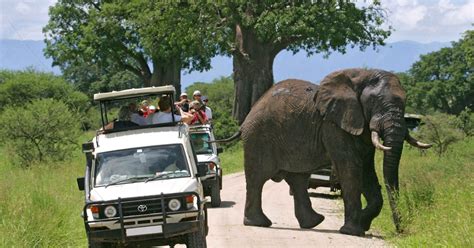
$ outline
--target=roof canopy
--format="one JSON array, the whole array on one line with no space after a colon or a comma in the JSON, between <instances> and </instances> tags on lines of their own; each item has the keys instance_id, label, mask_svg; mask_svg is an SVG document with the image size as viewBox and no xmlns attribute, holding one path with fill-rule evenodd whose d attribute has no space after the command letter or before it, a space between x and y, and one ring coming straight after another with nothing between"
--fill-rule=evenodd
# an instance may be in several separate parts
<instances>
[{"instance_id":1,"label":"roof canopy","mask_svg":"<svg viewBox=\"0 0 474 248\"><path fill-rule=\"evenodd\" d=\"M174 94L176 91L173 85L166 85L168 86L150 87L134 89L130 89L119 91L115 91L104 93L100 93L94 94L94 100L97 101L105 101L118 99L122 99L134 97L150 95L159 94L163 94L170 93Z\"/></svg>"}]
</instances>

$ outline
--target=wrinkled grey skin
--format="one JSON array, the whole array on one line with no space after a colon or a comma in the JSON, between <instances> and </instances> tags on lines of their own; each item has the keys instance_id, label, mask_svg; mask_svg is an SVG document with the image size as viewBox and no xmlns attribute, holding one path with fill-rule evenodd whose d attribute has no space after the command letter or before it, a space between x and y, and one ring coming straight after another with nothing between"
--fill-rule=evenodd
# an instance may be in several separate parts
<instances>
[{"instance_id":1,"label":"wrinkled grey skin","mask_svg":"<svg viewBox=\"0 0 474 248\"><path fill-rule=\"evenodd\" d=\"M302 228L311 228L321 223L325 217L313 211L307 190L310 173L324 165L332 162L337 171L337 175L341 182L345 211L345 223L339 232L354 235L363 235L370 227L372 220L380 213L383 202L379 183L374 168L374 158L375 148L371 141L371 131L376 131L383 140L385 145L392 149L384 152L384 178L393 212L394 221L399 231L400 218L396 208L395 201L398 190L398 167L407 130L404 119L405 94L397 77L391 73L379 70L348 69L329 74L319 86L304 81L291 79L280 82L268 90L253 107L241 126L240 132L231 139L241 136L244 146L244 156L246 183L246 199L244 225L269 227L272 223L264 214L261 205L262 188L265 182L270 179L277 181L285 180L290 186L294 194L295 215ZM366 199L368 204L363 210L361 204L361 193Z\"/></svg>"}]
</instances>

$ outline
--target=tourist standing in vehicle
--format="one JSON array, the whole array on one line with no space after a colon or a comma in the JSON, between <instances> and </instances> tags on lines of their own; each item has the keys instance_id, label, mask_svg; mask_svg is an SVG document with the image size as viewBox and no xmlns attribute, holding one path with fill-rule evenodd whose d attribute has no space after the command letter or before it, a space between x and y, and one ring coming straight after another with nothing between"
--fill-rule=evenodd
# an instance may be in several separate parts
<instances>
[{"instance_id":1,"label":"tourist standing in vehicle","mask_svg":"<svg viewBox=\"0 0 474 248\"><path fill-rule=\"evenodd\" d=\"M193 92L193 100L198 101L202 106L202 101L201 96L202 96L200 91L198 90L197 90Z\"/></svg>"},{"instance_id":2,"label":"tourist standing in vehicle","mask_svg":"<svg viewBox=\"0 0 474 248\"><path fill-rule=\"evenodd\" d=\"M185 112L177 105L176 106L180 114L180 115L173 114L172 112L171 103L171 99L167 96L163 96L159 101L158 105L160 110L159 112L154 114L152 121L152 124L164 123L168 123L173 122L173 118L174 116L174 121L182 121L185 123L189 124L193 118L193 115L189 113Z\"/></svg>"},{"instance_id":3,"label":"tourist standing in vehicle","mask_svg":"<svg viewBox=\"0 0 474 248\"><path fill-rule=\"evenodd\" d=\"M202 100L205 113L209 121L212 120L212 109L207 105L208 103L208 97L206 96L202 96Z\"/></svg>"},{"instance_id":4,"label":"tourist standing in vehicle","mask_svg":"<svg viewBox=\"0 0 474 248\"><path fill-rule=\"evenodd\" d=\"M184 112L188 112L189 110L189 101L188 96L186 92L182 92L180 96L179 101L175 103L175 104L179 105Z\"/></svg>"},{"instance_id":5,"label":"tourist standing in vehicle","mask_svg":"<svg viewBox=\"0 0 474 248\"><path fill-rule=\"evenodd\" d=\"M196 101L191 102L190 107L190 113L194 114L193 115L193 119L192 119L190 124L192 125L195 124L207 124L208 120L207 116L206 116L205 112L202 108L201 102L200 104L199 101L195 100Z\"/></svg>"}]
</instances>

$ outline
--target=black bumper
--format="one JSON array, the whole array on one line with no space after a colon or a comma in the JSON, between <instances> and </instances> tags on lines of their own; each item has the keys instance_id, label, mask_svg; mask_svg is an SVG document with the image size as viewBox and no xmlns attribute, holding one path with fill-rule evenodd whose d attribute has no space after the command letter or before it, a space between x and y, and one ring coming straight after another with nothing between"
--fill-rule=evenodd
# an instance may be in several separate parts
<instances>
[{"instance_id":1,"label":"black bumper","mask_svg":"<svg viewBox=\"0 0 474 248\"><path fill-rule=\"evenodd\" d=\"M188 233L197 232L200 224L198 220L193 221L189 221L177 223L170 223L162 225L163 231L162 233L151 234L138 236L128 237L125 235L122 229L108 230L98 230L90 229L88 233L89 240L99 242L109 242L113 243L122 242L132 242L147 241L164 240L169 239L175 237L181 236Z\"/></svg>"},{"instance_id":2,"label":"black bumper","mask_svg":"<svg viewBox=\"0 0 474 248\"><path fill-rule=\"evenodd\" d=\"M120 199L111 201L87 202L84 207L83 212L84 222L86 231L89 241L98 242L109 242L132 243L142 241L166 240L181 236L185 234L199 231L200 221L203 221L201 216L204 202L202 202L198 194L194 192L182 192L184 193L166 194L143 197ZM96 219L92 221L88 220L87 210L91 205L102 206L113 205L117 207L118 216L111 218L106 218ZM193 195L196 197L198 209L181 209L177 211L172 211L167 209L167 200L188 196ZM127 216L125 210L129 204L140 204L144 202L151 203L160 206L161 204L161 209L157 212L148 214ZM133 235L127 235L127 231L135 228L154 227L161 226L161 232L149 234ZM160 223L156 223L150 222L150 224L137 226L135 225L127 226L127 222L142 218L151 219L161 219ZM187 217L177 223L167 223L168 216L187 213L196 213L196 217ZM109 229L105 227L91 227L91 223L99 223L102 222L114 222L121 227L117 229Z\"/></svg>"}]
</instances>

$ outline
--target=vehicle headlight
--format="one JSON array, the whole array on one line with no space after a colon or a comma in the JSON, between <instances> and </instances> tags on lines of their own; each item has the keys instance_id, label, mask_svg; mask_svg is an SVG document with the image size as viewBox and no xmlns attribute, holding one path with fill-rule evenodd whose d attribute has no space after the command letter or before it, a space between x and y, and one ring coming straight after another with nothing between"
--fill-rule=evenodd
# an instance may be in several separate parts
<instances>
[{"instance_id":1,"label":"vehicle headlight","mask_svg":"<svg viewBox=\"0 0 474 248\"><path fill-rule=\"evenodd\" d=\"M117 213L117 209L113 206L107 206L104 210L104 215L109 218L114 217Z\"/></svg>"},{"instance_id":2,"label":"vehicle headlight","mask_svg":"<svg viewBox=\"0 0 474 248\"><path fill-rule=\"evenodd\" d=\"M168 203L168 208L169 206L170 210L175 211L179 210L181 207L181 202L177 199L171 199Z\"/></svg>"}]
</instances>

